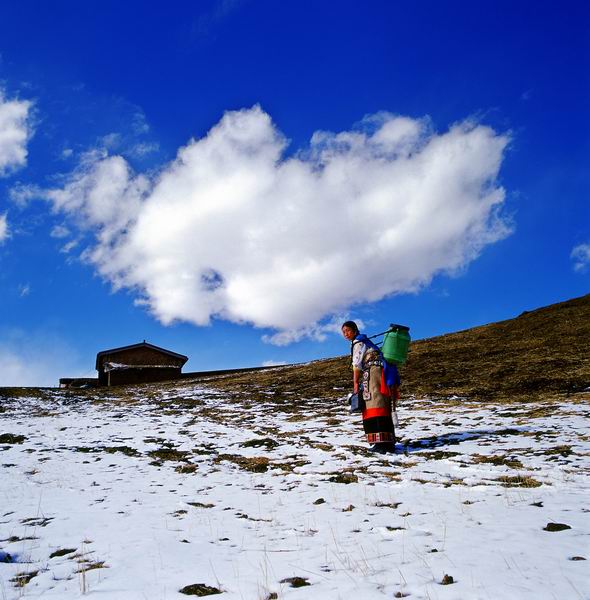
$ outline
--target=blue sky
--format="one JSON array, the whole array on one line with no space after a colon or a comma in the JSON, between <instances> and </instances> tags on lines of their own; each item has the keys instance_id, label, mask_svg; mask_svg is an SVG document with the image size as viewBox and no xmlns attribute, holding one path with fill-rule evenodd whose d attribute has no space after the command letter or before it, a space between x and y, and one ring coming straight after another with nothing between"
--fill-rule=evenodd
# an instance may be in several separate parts
<instances>
[{"instance_id":1,"label":"blue sky","mask_svg":"<svg viewBox=\"0 0 590 600\"><path fill-rule=\"evenodd\" d=\"M418 339L517 316L520 312L588 293L590 278L590 9L585 2L273 2L264 0L180 2L21 2L3 1L0 12L0 385L55 385L60 376L91 375L97 351L145 340L191 357L185 371L311 360L346 353L346 343L337 335L337 325L344 316L360 320L368 333L384 330L390 322L406 323Z\"/></svg>"}]
</instances>

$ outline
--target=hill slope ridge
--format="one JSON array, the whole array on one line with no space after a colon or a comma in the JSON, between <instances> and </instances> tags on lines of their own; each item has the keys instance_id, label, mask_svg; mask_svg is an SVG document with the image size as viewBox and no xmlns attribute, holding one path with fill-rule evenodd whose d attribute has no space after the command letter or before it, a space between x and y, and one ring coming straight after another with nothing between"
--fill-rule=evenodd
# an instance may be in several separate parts
<instances>
[{"instance_id":1,"label":"hill slope ridge","mask_svg":"<svg viewBox=\"0 0 590 600\"><path fill-rule=\"evenodd\" d=\"M587 395L590 400L590 294L584 296L522 313L519 317L414 342L407 363L401 368L402 382L402 397L464 397L476 400L529 400ZM351 378L348 355L302 365L290 366L276 370L215 379L215 386L243 391L248 389L254 394L263 387L270 389L277 395L286 394L292 399L294 394L304 397L332 397L349 391Z\"/></svg>"}]
</instances>

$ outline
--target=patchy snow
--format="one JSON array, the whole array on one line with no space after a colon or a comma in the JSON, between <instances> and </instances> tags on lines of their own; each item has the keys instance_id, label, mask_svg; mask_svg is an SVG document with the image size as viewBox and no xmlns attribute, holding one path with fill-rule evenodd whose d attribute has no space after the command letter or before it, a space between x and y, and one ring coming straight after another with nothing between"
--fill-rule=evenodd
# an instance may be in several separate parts
<instances>
[{"instance_id":1,"label":"patchy snow","mask_svg":"<svg viewBox=\"0 0 590 600\"><path fill-rule=\"evenodd\" d=\"M401 404L398 454L383 457L367 454L359 416L348 415L345 401L315 400L278 404L270 393L263 402L187 383L175 386L129 388L124 397L92 399L92 392L55 391L40 398L21 398L3 402L0 419L0 599L37 598L66 600L81 597L134 600L184 598L179 589L197 583L221 590L227 599L373 599L377 598L523 600L590 598L589 560L590 556L589 407L580 401L565 404L483 405L455 399L447 402L409 400ZM544 530L548 523L566 524L571 528L554 532ZM454 582L442 585L446 575Z\"/></svg>"},{"instance_id":2,"label":"patchy snow","mask_svg":"<svg viewBox=\"0 0 590 600\"><path fill-rule=\"evenodd\" d=\"M181 369L177 365L163 364L160 365L156 364L130 364L111 362L105 362L103 366L106 372L117 370L138 369L147 369L164 368L168 369L172 368L176 368Z\"/></svg>"}]
</instances>

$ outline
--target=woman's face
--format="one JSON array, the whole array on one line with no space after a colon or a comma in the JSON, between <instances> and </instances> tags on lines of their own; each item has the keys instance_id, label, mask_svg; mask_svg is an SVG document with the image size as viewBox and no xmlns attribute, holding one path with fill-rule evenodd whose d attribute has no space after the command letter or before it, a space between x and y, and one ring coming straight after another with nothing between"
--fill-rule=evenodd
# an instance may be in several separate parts
<instances>
[{"instance_id":1,"label":"woman's face","mask_svg":"<svg viewBox=\"0 0 590 600\"><path fill-rule=\"evenodd\" d=\"M345 338L350 341L354 340L355 336L355 332L352 328L345 326L343 327L342 328L342 333Z\"/></svg>"}]
</instances>

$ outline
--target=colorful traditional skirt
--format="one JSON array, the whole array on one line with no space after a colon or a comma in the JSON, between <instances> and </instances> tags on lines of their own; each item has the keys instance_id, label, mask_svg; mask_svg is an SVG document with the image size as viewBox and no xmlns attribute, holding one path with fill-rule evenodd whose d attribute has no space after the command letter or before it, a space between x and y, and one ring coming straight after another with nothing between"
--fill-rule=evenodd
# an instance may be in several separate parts
<instances>
[{"instance_id":1,"label":"colorful traditional skirt","mask_svg":"<svg viewBox=\"0 0 590 600\"><path fill-rule=\"evenodd\" d=\"M382 364L376 352L367 352L364 357L362 378L363 396L365 403L365 408L362 413L364 431L370 444L381 443L395 443L395 433L392 418L392 397L389 390L383 384L383 369ZM396 398L398 393L396 385L392 391Z\"/></svg>"}]
</instances>

